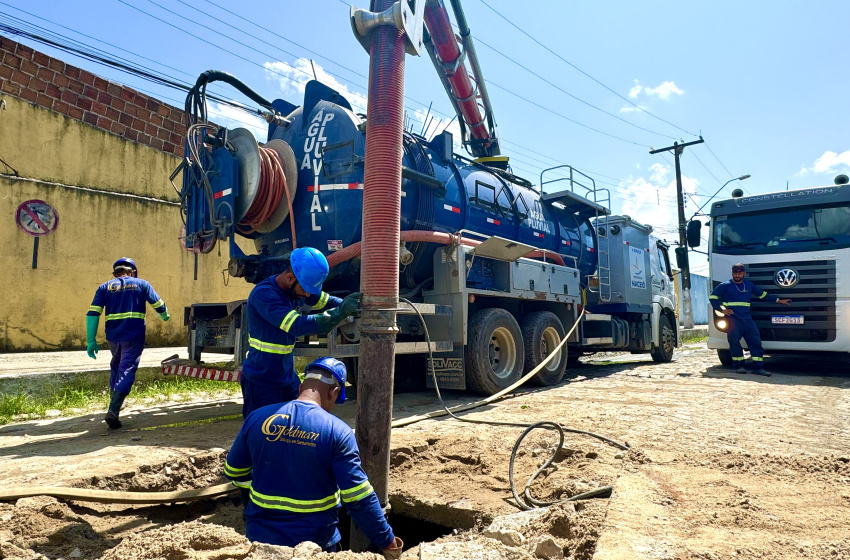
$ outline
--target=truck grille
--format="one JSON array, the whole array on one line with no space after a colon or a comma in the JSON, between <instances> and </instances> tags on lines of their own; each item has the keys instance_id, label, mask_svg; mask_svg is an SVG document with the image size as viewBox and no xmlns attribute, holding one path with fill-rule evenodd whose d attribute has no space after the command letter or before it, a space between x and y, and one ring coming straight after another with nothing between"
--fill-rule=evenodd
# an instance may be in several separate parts
<instances>
[{"instance_id":1,"label":"truck grille","mask_svg":"<svg viewBox=\"0 0 850 560\"><path fill-rule=\"evenodd\" d=\"M765 301L753 301L751 313L758 326L763 341L832 342L836 336L836 264L834 260L748 264L747 269L747 278L756 285L771 294L793 300L791 307ZM785 268L790 268L797 272L798 278L797 284L790 288L781 288L774 283L774 273ZM804 315L805 325L772 325L770 315Z\"/></svg>"}]
</instances>

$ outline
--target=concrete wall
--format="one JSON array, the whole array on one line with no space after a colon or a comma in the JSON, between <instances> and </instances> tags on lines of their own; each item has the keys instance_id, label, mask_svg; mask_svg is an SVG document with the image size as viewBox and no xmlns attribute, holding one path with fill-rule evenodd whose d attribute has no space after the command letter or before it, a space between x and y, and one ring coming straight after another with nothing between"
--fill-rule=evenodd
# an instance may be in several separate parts
<instances>
[{"instance_id":1,"label":"concrete wall","mask_svg":"<svg viewBox=\"0 0 850 560\"><path fill-rule=\"evenodd\" d=\"M97 286L111 277L111 262L124 255L136 259L141 277L150 281L169 307L173 320L163 324L152 310L148 312L148 345L185 344L186 330L183 324L183 307L196 302L228 301L246 298L252 286L237 278L225 287L222 272L227 266L228 248L199 257L198 281L193 281L194 257L179 245L181 222L178 197L167 178L180 161L174 153L183 150L166 146L150 134L140 137L137 129L115 129L113 120L70 116L75 106L66 103L53 108L71 86L73 77L84 72L0 37L0 92L7 109L0 111L0 195L0 288L3 294L0 309L0 351L37 350L81 348L85 346L85 314ZM57 232L40 238L37 269L32 269L33 238L18 229L14 220L16 206L29 199L41 199L52 205L60 215ZM105 91L137 99L130 89L93 76L89 81L93 83L87 93L98 98ZM142 117L176 129L172 115L181 111L158 103ZM10 81L9 74L23 81L22 68L30 72L53 67L52 83L30 76L27 87ZM53 101L35 96L41 103L31 102L33 86L52 90ZM85 92L76 100L87 106ZM48 88L58 81L68 87ZM103 321L98 339L103 341ZM170 126L161 113L168 113ZM140 94L137 101L148 103Z\"/></svg>"},{"instance_id":2,"label":"concrete wall","mask_svg":"<svg viewBox=\"0 0 850 560\"><path fill-rule=\"evenodd\" d=\"M708 297L709 293L708 286L708 277L691 274L691 287L692 309L695 325L704 325L708 323L709 311ZM675 289L678 296L679 306L679 321L680 325L684 325L684 314L682 306L681 289L681 274L677 273Z\"/></svg>"}]
</instances>

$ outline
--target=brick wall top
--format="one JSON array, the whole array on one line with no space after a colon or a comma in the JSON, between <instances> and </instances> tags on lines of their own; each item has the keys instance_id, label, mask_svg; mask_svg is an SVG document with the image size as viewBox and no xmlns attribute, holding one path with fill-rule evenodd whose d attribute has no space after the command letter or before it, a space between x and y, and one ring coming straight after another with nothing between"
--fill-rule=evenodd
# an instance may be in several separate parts
<instances>
[{"instance_id":1,"label":"brick wall top","mask_svg":"<svg viewBox=\"0 0 850 560\"><path fill-rule=\"evenodd\" d=\"M184 111L164 103L128 87L105 79L4 37L0 36L0 92L10 95L81 121L131 141L140 143L177 156L183 157Z\"/></svg>"}]
</instances>

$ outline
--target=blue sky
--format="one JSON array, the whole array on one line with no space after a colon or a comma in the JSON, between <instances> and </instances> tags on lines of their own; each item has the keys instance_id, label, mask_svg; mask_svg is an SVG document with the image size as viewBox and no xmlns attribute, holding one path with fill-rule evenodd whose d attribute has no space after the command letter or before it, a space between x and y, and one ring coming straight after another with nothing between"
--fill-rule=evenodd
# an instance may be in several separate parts
<instances>
[{"instance_id":1,"label":"blue sky","mask_svg":"<svg viewBox=\"0 0 850 560\"><path fill-rule=\"evenodd\" d=\"M504 154L510 156L515 173L538 184L540 169L565 162L588 172L613 193L613 209L655 226L664 238L675 240L676 207L672 156L649 155L649 147L662 147L703 134L707 145L687 149L681 161L686 188L694 198L688 201L688 217L729 178L750 173L748 181L729 183L723 194L738 186L751 194L831 183L836 174L850 171L850 75L847 71L847 23L850 19L850 2L838 0L813 2L599 2L463 0L496 116ZM120 55L182 80L193 81L201 71L212 68L230 71L268 98L285 98L299 105L303 84L312 73L311 58L321 79L349 91L353 102L363 102L369 58L351 34L348 3L338 0L285 1L161 0L91 0L75 2L0 0L0 11ZM405 102L412 119L421 119L432 101L435 116L445 120L453 113L428 57L406 57ZM182 107L183 94L31 42L35 47L102 76L136 87ZM223 108L216 120L242 126L251 119L243 113ZM560 59L523 34L518 27L557 54ZM239 94L219 86L216 91L237 99ZM526 68L554 83L555 88L529 73ZM639 111L616 93L650 112ZM249 22L270 28L273 35Z\"/></svg>"}]
</instances>

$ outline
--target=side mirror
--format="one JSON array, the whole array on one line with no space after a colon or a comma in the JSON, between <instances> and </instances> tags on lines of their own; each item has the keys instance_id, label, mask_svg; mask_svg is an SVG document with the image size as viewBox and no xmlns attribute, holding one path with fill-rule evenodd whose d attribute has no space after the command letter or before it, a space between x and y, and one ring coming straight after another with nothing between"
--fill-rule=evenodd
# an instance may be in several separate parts
<instances>
[{"instance_id":1,"label":"side mirror","mask_svg":"<svg viewBox=\"0 0 850 560\"><path fill-rule=\"evenodd\" d=\"M676 247L675 252L677 267L681 270L687 269L688 264L688 257L687 248L683 247Z\"/></svg>"},{"instance_id":2,"label":"side mirror","mask_svg":"<svg viewBox=\"0 0 850 560\"><path fill-rule=\"evenodd\" d=\"M691 220L687 225L686 233L687 245L692 248L700 247L701 242L701 232L702 222L698 220Z\"/></svg>"}]
</instances>

